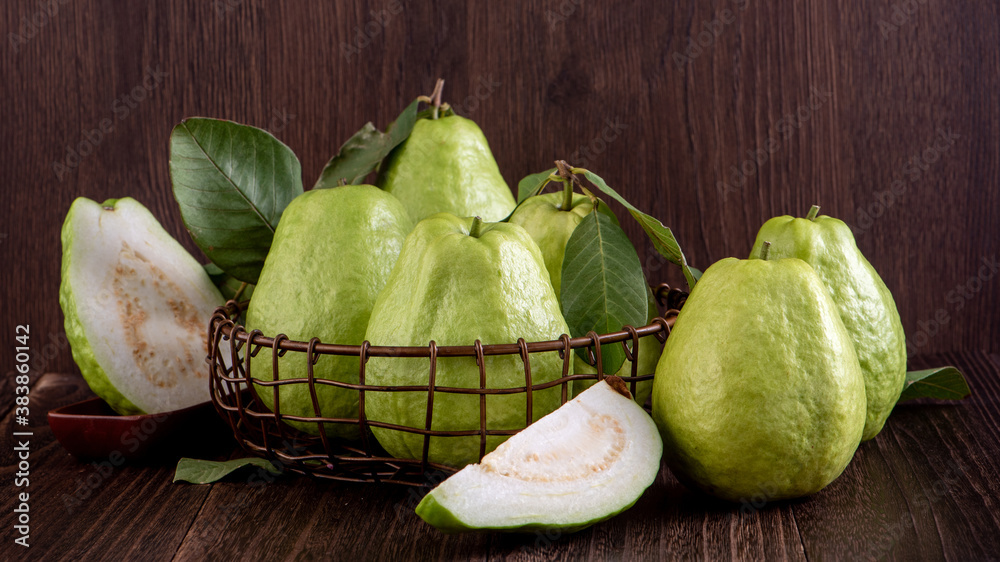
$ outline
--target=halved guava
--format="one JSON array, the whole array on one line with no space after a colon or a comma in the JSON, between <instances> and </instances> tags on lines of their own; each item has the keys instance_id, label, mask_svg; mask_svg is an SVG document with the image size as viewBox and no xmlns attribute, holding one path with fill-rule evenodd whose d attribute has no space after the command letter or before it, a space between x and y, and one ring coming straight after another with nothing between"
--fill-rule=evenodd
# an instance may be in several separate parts
<instances>
[{"instance_id":1,"label":"halved guava","mask_svg":"<svg viewBox=\"0 0 1000 562\"><path fill-rule=\"evenodd\" d=\"M180 409L209 400L206 329L212 312L225 301L200 264L169 234L146 208L131 198L112 199L101 204L81 196L74 201L63 225L60 301L72 354L91 390L121 414L158 413Z\"/></svg>"},{"instance_id":2,"label":"halved guava","mask_svg":"<svg viewBox=\"0 0 1000 562\"><path fill-rule=\"evenodd\" d=\"M481 460L480 464L469 465L443 482L425 496L415 510L426 522L447 533L489 529L511 531L541 529L573 532L609 518L631 507L659 474L662 449L661 439L652 418L632 400L625 384L619 377L611 376L596 384L559 408L510 438Z\"/></svg>"}]
</instances>

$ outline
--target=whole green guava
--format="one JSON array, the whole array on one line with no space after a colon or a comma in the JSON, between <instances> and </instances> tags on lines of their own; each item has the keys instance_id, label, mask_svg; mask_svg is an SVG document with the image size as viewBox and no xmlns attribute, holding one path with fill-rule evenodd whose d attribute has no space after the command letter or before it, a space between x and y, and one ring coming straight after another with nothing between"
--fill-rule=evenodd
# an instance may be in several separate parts
<instances>
[{"instance_id":1,"label":"whole green guava","mask_svg":"<svg viewBox=\"0 0 1000 562\"><path fill-rule=\"evenodd\" d=\"M576 228L587 214L594 211L594 201L582 194L573 193L568 206L566 192L560 191L530 197L517 207L508 222L524 227L540 249L556 295L560 295L562 267L567 243ZM652 337L641 338L637 375L653 374L663 345ZM640 405L645 403L652 391L652 381L643 381L637 385L634 398ZM598 370L574 353L574 373L596 374ZM572 396L577 395L594 384L596 380L575 380L572 385ZM652 292L648 291L649 321L659 314ZM632 361L626 360L616 375L622 377L631 377ZM601 204L597 210L611 217L617 224L617 218L607 205Z\"/></svg>"},{"instance_id":2,"label":"whole green guava","mask_svg":"<svg viewBox=\"0 0 1000 562\"><path fill-rule=\"evenodd\" d=\"M530 197L520 204L511 216L509 222L523 227L537 244L541 252L556 295L560 295L562 267L566 245L573 232L586 215L593 211L593 203L586 195L572 193L571 205L565 208L565 196L563 192L555 192ZM608 210L609 215L615 216Z\"/></svg>"},{"instance_id":3,"label":"whole green guava","mask_svg":"<svg viewBox=\"0 0 1000 562\"><path fill-rule=\"evenodd\" d=\"M411 224L404 208L391 194L370 185L349 185L333 188L308 191L296 197L283 212L246 314L248 329L260 329L267 337L284 334L293 340L308 341L315 336L325 343L360 345L364 340L372 308L394 265ZM312 417L316 415L307 383L279 386L277 407L274 388L255 384L254 390L268 408L279 408L281 414ZM317 384L316 390L321 417L358 419L358 391ZM321 355L314 368L314 378L359 383L359 356ZM279 379L307 378L306 354L290 352L278 359ZM251 361L254 380L272 381L272 351L265 347ZM326 433L355 439L359 434L357 424L326 424ZM317 423L284 420L294 427L315 434L320 431Z\"/></svg>"},{"instance_id":4,"label":"whole green guava","mask_svg":"<svg viewBox=\"0 0 1000 562\"><path fill-rule=\"evenodd\" d=\"M816 206L805 219L783 216L770 219L760 229L750 257L759 257L764 239L771 243L769 256L773 259L788 257L799 258L811 265L829 290L855 347L866 384L867 416L863 440L872 439L880 432L905 386L906 374L906 347L904 331L891 293L875 270L860 252L850 229L843 221L827 216L815 216L818 210Z\"/></svg>"},{"instance_id":5,"label":"whole green guava","mask_svg":"<svg viewBox=\"0 0 1000 562\"><path fill-rule=\"evenodd\" d=\"M730 501L775 500L803 496L819 491L840 475L851 459L861 439L865 421L865 384L851 340L825 285L810 266L799 259L745 260L726 258L708 268L685 303L668 338L656 370L653 393L653 416L663 436L666 462L681 482Z\"/></svg>"},{"instance_id":6,"label":"whole green guava","mask_svg":"<svg viewBox=\"0 0 1000 562\"><path fill-rule=\"evenodd\" d=\"M407 238L398 261L374 307L366 336L373 346L427 346L432 340L439 346L516 343L520 337L529 342L555 340L568 331L537 246L522 227L506 223L487 223L443 213L421 220ZM526 393L486 396L486 426L492 430L516 430L558 408L562 392L558 386L533 392L531 416L527 416ZM366 413L369 420L422 429L426 424L428 391L366 392ZM366 382L371 385L428 386L431 362L426 358L372 357L366 367ZM436 391L433 400L433 430L465 431L480 429L480 396ZM454 437L435 436L429 440L429 461L459 467L479 460L480 438L478 434ZM515 389L526 385L525 367L519 355L489 355L483 358L487 389ZM435 387L480 388L480 370L474 357L437 357ZM373 426L377 441L394 457L421 458L425 439L419 434ZM535 385L562 377L563 361L556 351L530 354L531 381ZM486 452L494 450L507 436L486 436Z\"/></svg>"},{"instance_id":7,"label":"whole green guava","mask_svg":"<svg viewBox=\"0 0 1000 562\"><path fill-rule=\"evenodd\" d=\"M454 114L434 119L417 119L410 136L389 154L381 169L377 184L400 199L414 223L438 212L446 212L462 217L478 216L487 221L498 221L507 217L517 204L500 172L484 135L475 122Z\"/></svg>"}]
</instances>

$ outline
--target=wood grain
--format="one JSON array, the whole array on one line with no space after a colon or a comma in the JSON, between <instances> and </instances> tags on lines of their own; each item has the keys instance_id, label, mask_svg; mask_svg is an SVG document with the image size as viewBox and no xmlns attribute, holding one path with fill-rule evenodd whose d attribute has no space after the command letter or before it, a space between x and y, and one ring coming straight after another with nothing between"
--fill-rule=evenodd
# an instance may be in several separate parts
<instances>
[{"instance_id":1,"label":"wood grain","mask_svg":"<svg viewBox=\"0 0 1000 562\"><path fill-rule=\"evenodd\" d=\"M96 483L96 467L67 455L45 426L34 425L31 490L34 544L25 559L131 559L154 560L252 559L339 560L511 560L788 559L989 560L1000 552L1000 354L962 353L918 357L918 368L952 363L968 374L974 396L960 404L912 403L898 406L879 437L861 446L842 476L822 492L801 500L772 502L765 497L751 498L738 505L716 501L684 488L665 468L635 506L617 517L572 535L556 533L443 535L421 521L412 510L424 492L400 486L349 484L286 476L273 479L257 471L240 472L219 483L204 486L171 483L173 462L121 466ZM44 411L90 395L79 376L46 374L34 385L32 407ZM8 446L0 454L0 487L11 490L15 465ZM92 479L91 494L68 509L64 494L71 494ZM244 456L230 445L217 450L216 459ZM11 414L0 420L0 435L10 435ZM0 499L0 510L13 510L13 494Z\"/></svg>"},{"instance_id":2,"label":"wood grain","mask_svg":"<svg viewBox=\"0 0 1000 562\"><path fill-rule=\"evenodd\" d=\"M702 268L725 256L745 256L761 222L776 214L803 213L812 203L858 227L858 243L894 293L916 353L998 348L996 322L1000 299L994 263L1000 250L1000 109L994 94L1000 87L1000 19L996 2L953 3L929 0L900 18L898 1L781 4L742 0L660 3L562 1L501 3L363 1L299 4L236 0L124 3L105 0L60 4L54 14L39 16L37 2L18 0L0 7L7 46L2 55L0 166L6 173L0 196L1 315L9 323L31 323L39 345L56 342L63 332L57 303L61 223L74 197L106 198L130 195L141 201L193 252L170 191L166 145L171 128L187 115L218 116L270 129L299 155L307 187L343 141L369 119L383 128L412 97L429 91L438 75L447 78L446 97L483 127L509 183L564 157L594 169L639 206L670 224L692 262ZM681 283L679 272L658 258L635 224L625 223L651 278ZM66 345L37 371L69 371L74 368ZM0 358L9 366L10 346L1 347ZM958 136L941 145L940 130Z\"/></svg>"},{"instance_id":3,"label":"wood grain","mask_svg":"<svg viewBox=\"0 0 1000 562\"><path fill-rule=\"evenodd\" d=\"M171 484L173 468L164 464L148 465L113 465L110 459L95 459L85 462L72 457L54 438L44 419L49 410L94 396L79 375L50 374L39 377L31 389L31 423L28 427L13 426L13 412L6 414L0 423L0 432L4 444L0 457L0 486L12 492L28 491L31 521L30 548L20 559L59 558L79 560L120 559L169 560L180 543L208 492L205 488L175 486ZM33 431L30 439L30 485L26 488L14 488L15 474L18 470L11 436L12 431ZM11 513L17 502L15 493L4 493L2 504L5 513ZM21 547L9 543L3 550L12 553Z\"/></svg>"}]
</instances>

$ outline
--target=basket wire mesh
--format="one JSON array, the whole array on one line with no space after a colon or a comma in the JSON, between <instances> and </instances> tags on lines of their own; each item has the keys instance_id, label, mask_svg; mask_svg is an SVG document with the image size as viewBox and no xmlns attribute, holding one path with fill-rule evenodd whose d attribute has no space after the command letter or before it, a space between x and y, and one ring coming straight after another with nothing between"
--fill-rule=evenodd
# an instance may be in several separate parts
<instances>
[{"instance_id":1,"label":"basket wire mesh","mask_svg":"<svg viewBox=\"0 0 1000 562\"><path fill-rule=\"evenodd\" d=\"M592 332L576 339L564 334L558 341L526 342L522 337L515 343L483 345L478 339L472 345L439 346L433 341L418 347L372 346L366 341L359 345L328 344L314 338L308 341L295 341L282 334L270 337L257 330L248 331L238 322L247 304L231 301L215 310L208 329L211 398L219 415L228 422L239 445L249 453L272 460L287 471L335 480L425 485L432 474L449 474L457 469L428 460L431 437L479 436L479 459L487 453L487 436L511 436L532 423L534 393L561 386L560 404L571 398L569 387L576 380L603 380L601 345L619 343L632 367L629 376L622 377L635 395L638 383L653 379L653 373L638 373L641 338L654 338L664 343L688 294L663 283L654 290L658 303L667 310L644 327L624 326L621 331L607 334ZM418 392L427 394L426 413L422 427L411 427L367 418L366 394L374 392ZM366 384L366 365L371 357L425 358L428 362L427 384L402 386L382 386ZM433 429L434 397L439 393L479 396L479 429L446 431ZM524 395L526 414L523 427L510 428L487 427L487 395ZM474 357L479 371L478 388L439 386L436 380L438 362L441 357ZM523 366L525 385L512 388L489 388L485 357L496 355L518 355ZM358 392L358 415L350 418L323 417L316 389L323 384ZM386 453L372 434L373 427L422 435L423 445L421 458L395 458ZM357 356L359 360L358 383L315 378L313 368L323 355ZM308 385L314 416L292 415L281 411L279 386ZM562 377L546 382L532 382L531 354L557 352L562 362ZM279 378L279 358L289 353L301 355L306 365L306 378ZM576 348L586 348L587 362L598 371L592 374L568 373ZM328 424L358 425L360 439L351 442L327 433ZM288 425L287 421L317 424L315 436ZM271 349L270 366L253 360L264 347ZM273 408L267 408L256 393L272 391Z\"/></svg>"}]
</instances>

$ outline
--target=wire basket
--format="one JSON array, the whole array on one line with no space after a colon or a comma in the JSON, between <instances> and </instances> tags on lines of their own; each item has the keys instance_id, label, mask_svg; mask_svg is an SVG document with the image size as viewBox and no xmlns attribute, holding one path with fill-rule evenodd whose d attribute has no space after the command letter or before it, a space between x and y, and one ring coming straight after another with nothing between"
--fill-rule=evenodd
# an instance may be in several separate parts
<instances>
[{"instance_id":1,"label":"wire basket","mask_svg":"<svg viewBox=\"0 0 1000 562\"><path fill-rule=\"evenodd\" d=\"M455 472L456 468L428 461L430 438L479 436L479 459L487 452L487 436L509 436L531 424L533 393L561 385L561 404L570 398L569 387L573 380L602 380L601 345L619 343L631 365L631 376L621 377L635 394L637 383L653 379L653 373L638 373L640 338L654 338L664 343L688 294L661 283L653 293L666 312L644 327L624 326L621 331L602 335L592 332L585 337L572 338L564 334L558 341L526 342L523 338L514 343L488 345L438 346L432 340L427 346L411 347L370 346L367 341L359 345L325 344L314 338L307 342L292 340L281 334L270 337L257 330L248 332L237 321L248 303L231 301L215 310L208 329L211 398L219 415L229 423L240 446L248 452L275 462L286 471L340 481L396 483L423 486L430 480ZM366 394L374 392L417 392L427 394L426 421L421 427L406 427L368 418L365 411ZM426 358L428 377L426 385L399 387L367 385L365 369L370 357ZM480 421L478 429L463 431L432 430L434 395L441 393L479 395ZM263 404L255 389L289 385L307 385L316 415L308 417L282 413L277 400L273 411ZM440 357L475 357L481 375L478 389L435 386L437 362ZM486 426L486 395L523 395L527 405L525 422L520 427L499 429ZM423 435L422 458L393 458L379 445L371 431L372 426ZM315 389L322 384L348 389L358 393L358 415L351 418L323 417ZM489 388L484 358L499 355L519 356L524 369L524 385L516 388ZM323 355L357 356L360 360L357 384L313 377L313 367ZM543 383L532 383L531 354L557 352L563 364L562 377ZM307 378L278 378L279 358L289 353L300 354L307 367ZM576 348L586 348L587 361L598 370L596 374L567 374ZM361 436L356 442L329 435L328 424L347 424L357 426ZM317 435L307 434L287 424L317 423ZM272 361L253 360L262 348L270 348Z\"/></svg>"}]
</instances>

